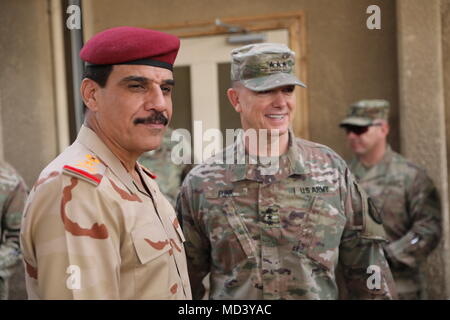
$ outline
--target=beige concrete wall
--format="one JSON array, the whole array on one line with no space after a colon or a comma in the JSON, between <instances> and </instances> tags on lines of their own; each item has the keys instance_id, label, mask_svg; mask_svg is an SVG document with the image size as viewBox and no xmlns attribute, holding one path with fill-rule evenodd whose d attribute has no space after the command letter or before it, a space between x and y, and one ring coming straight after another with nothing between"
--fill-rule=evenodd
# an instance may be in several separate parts
<instances>
[{"instance_id":1,"label":"beige concrete wall","mask_svg":"<svg viewBox=\"0 0 450 320\"><path fill-rule=\"evenodd\" d=\"M51 43L48 4L48 0L5 0L0 2L0 58L2 69L0 76L0 131L1 143L5 160L13 165L24 178L28 186L32 186L40 171L56 156L57 148L57 142L52 67ZM26 299L23 268L20 263L10 282L10 299Z\"/></svg>"},{"instance_id":2,"label":"beige concrete wall","mask_svg":"<svg viewBox=\"0 0 450 320\"><path fill-rule=\"evenodd\" d=\"M331 146L345 157L349 157L350 153L344 141L345 136L338 126L339 121L344 117L348 104L362 98L386 98L393 103L391 140L394 148L398 151L397 72L396 31L395 1L363 0L295 0L279 0L275 2L271 0L167 0L163 2L155 0L98 0L83 2L85 32L88 36L107 28L121 25L144 26L175 24L191 21L221 18L251 16L304 10L306 17L308 52L308 77L307 81L310 106L310 131L312 140ZM366 8L373 4L378 4L382 12L382 30L367 30L366 25Z\"/></svg>"},{"instance_id":3,"label":"beige concrete wall","mask_svg":"<svg viewBox=\"0 0 450 320\"><path fill-rule=\"evenodd\" d=\"M52 69L50 30L47 0L29 1L25 0L11 1L0 1L0 58L2 69L0 74L1 102L1 128L3 135L3 147L5 159L13 165L25 179L28 185L32 185L43 167L56 155L57 145Z\"/></svg>"},{"instance_id":4,"label":"beige concrete wall","mask_svg":"<svg viewBox=\"0 0 450 320\"><path fill-rule=\"evenodd\" d=\"M442 45L443 82L444 92L445 115L446 139L447 172L450 172L450 96L450 0L441 0ZM446 277L446 297L450 298L450 272L447 272ZM450 227L448 219L443 227L445 236L448 238L450 234ZM446 264L447 270L450 263L449 258L449 254L447 251ZM450 198L449 190L446 195ZM447 238L447 243L450 241Z\"/></svg>"},{"instance_id":5,"label":"beige concrete wall","mask_svg":"<svg viewBox=\"0 0 450 320\"><path fill-rule=\"evenodd\" d=\"M3 137L2 130L0 130L0 161L4 161L3 144ZM2 122L1 116L2 112L2 91L0 86L0 125ZM0 127L1 129L1 125Z\"/></svg>"},{"instance_id":6,"label":"beige concrete wall","mask_svg":"<svg viewBox=\"0 0 450 320\"><path fill-rule=\"evenodd\" d=\"M402 153L411 160L425 167L436 184L442 197L443 217L443 238L439 246L429 258L425 267L429 298L434 299L449 298L449 276L447 271L449 264L448 254L450 250L448 204L448 187L446 133L444 102L441 14L440 0L430 0L426 2L419 0L397 0L398 26L399 64L399 87L401 138Z\"/></svg>"}]
</instances>

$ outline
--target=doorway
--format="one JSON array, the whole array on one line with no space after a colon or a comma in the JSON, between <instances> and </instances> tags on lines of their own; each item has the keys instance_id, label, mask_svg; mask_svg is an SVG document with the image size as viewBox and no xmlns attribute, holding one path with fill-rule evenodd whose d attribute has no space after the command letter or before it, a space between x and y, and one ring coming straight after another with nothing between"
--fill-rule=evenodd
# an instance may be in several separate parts
<instances>
[{"instance_id":1,"label":"doorway","mask_svg":"<svg viewBox=\"0 0 450 320\"><path fill-rule=\"evenodd\" d=\"M226 92L230 85L230 54L233 49L244 45L247 43L229 43L228 39L231 35L256 33L265 35L265 42L283 43L289 46L296 54L296 76L307 84L306 61L306 32L304 24L303 12L294 12L267 16L221 19L222 25L218 25L215 21L207 21L187 22L179 25L157 26L149 27L177 35L181 40L181 46L175 63L174 72L176 83L173 95L173 106L174 110L171 125L174 129L183 128L187 129L193 138L193 146L200 145L195 139L201 139L202 134L197 134L196 130L219 129L225 138L225 129L233 129L240 128L240 121L239 114L235 112L228 100ZM296 90L297 106L292 126L296 135L305 139L309 139L308 118L308 104L306 90ZM230 29L223 26L232 26L245 32L230 33ZM197 120L203 125L200 129Z\"/></svg>"}]
</instances>

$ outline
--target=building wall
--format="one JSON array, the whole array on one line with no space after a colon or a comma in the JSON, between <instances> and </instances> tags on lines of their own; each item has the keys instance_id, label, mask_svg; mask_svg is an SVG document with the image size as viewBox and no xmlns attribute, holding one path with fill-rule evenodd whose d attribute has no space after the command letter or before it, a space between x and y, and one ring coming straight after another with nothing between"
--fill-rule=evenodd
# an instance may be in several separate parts
<instances>
[{"instance_id":1,"label":"building wall","mask_svg":"<svg viewBox=\"0 0 450 320\"><path fill-rule=\"evenodd\" d=\"M95 1L83 1L84 22L85 34L87 39L97 32L114 26L127 25L148 27L158 25L177 24L202 20L213 20L217 18L246 17L304 10L306 19L307 43L308 87L310 116L310 132L311 140L328 145L347 158L351 155L345 143L345 134L338 127L339 122L345 115L347 106L353 101L365 98L385 98L393 103L391 141L395 150L399 150L397 79L396 24L394 1L355 0L279 0L275 3L271 0L231 0L227 1L217 0L169 0L162 2L154 0L132 0L128 1L108 0ZM373 4L378 4L382 12L382 30L368 30L366 26L366 8Z\"/></svg>"},{"instance_id":2,"label":"building wall","mask_svg":"<svg viewBox=\"0 0 450 320\"><path fill-rule=\"evenodd\" d=\"M0 58L2 69L0 76L0 127L2 139L2 149L5 160L12 164L24 178L30 188L40 172L56 155L57 149L57 142L53 85L50 28L49 20L48 1L44 0L35 1L15 0L0 1ZM26 299L23 268L20 263L10 282L10 299Z\"/></svg>"},{"instance_id":3,"label":"building wall","mask_svg":"<svg viewBox=\"0 0 450 320\"><path fill-rule=\"evenodd\" d=\"M420 0L397 0L398 18L399 78L399 92L401 127L401 139L402 153L408 158L426 168L430 176L434 181L441 195L443 236L439 246L428 259L427 263L424 267L429 298L440 299L448 297L448 277L449 229L448 200L447 143L445 117L443 63L444 59L442 23L445 19L441 7L441 0L431 0L426 3Z\"/></svg>"},{"instance_id":4,"label":"building wall","mask_svg":"<svg viewBox=\"0 0 450 320\"><path fill-rule=\"evenodd\" d=\"M443 76L443 87L445 119L446 151L447 169L447 173L450 172L450 94L450 0L441 0L441 19L442 27L441 25L442 35L442 60L443 68L442 72ZM445 251L446 255L444 258L445 265L447 270L450 263L449 258L450 254L449 253L450 233L449 212L446 212L447 218L443 226L444 236L445 238L442 245ZM450 298L450 272L447 272L445 276L446 290L446 298ZM447 179L447 197L449 197L448 190L448 176Z\"/></svg>"},{"instance_id":5,"label":"building wall","mask_svg":"<svg viewBox=\"0 0 450 320\"><path fill-rule=\"evenodd\" d=\"M1 128L3 136L3 151L5 159L15 167L24 178L29 186L33 184L39 173L56 154L57 150L57 143L52 68L51 46L48 4L46 0L32 1L21 0L15 1L0 1L0 35L0 58L2 69L0 76L1 100Z\"/></svg>"}]
</instances>

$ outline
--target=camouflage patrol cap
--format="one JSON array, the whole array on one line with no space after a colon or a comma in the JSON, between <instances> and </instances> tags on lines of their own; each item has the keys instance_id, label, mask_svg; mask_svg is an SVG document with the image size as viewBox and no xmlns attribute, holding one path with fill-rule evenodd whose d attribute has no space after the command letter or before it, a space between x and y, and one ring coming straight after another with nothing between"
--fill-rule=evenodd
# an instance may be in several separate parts
<instances>
[{"instance_id":1,"label":"camouflage patrol cap","mask_svg":"<svg viewBox=\"0 0 450 320\"><path fill-rule=\"evenodd\" d=\"M232 60L231 67L231 81L239 81L247 88L254 91L263 91L287 85L297 85L307 87L294 75L295 53L289 49L286 45L273 43L261 43L259 44L251 44L235 49L231 53Z\"/></svg>"},{"instance_id":2,"label":"camouflage patrol cap","mask_svg":"<svg viewBox=\"0 0 450 320\"><path fill-rule=\"evenodd\" d=\"M348 112L347 116L340 124L341 128L347 125L362 126L368 126L373 124L374 120L379 119L388 120L389 107L390 105L388 101L379 99L374 99L372 100L361 100L354 103L350 106Z\"/></svg>"}]
</instances>

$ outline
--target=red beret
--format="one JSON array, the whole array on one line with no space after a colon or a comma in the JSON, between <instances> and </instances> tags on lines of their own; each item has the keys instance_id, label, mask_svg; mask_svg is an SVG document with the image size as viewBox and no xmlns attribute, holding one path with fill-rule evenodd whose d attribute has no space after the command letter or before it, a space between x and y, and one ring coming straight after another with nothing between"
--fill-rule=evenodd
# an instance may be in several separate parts
<instances>
[{"instance_id":1,"label":"red beret","mask_svg":"<svg viewBox=\"0 0 450 320\"><path fill-rule=\"evenodd\" d=\"M98 65L131 64L141 64L154 66L164 68L171 70L180 46L180 40L176 36L162 32L148 29L133 27L122 26L105 30L93 36L83 47L80 52L81 59L91 64Z\"/></svg>"}]
</instances>

